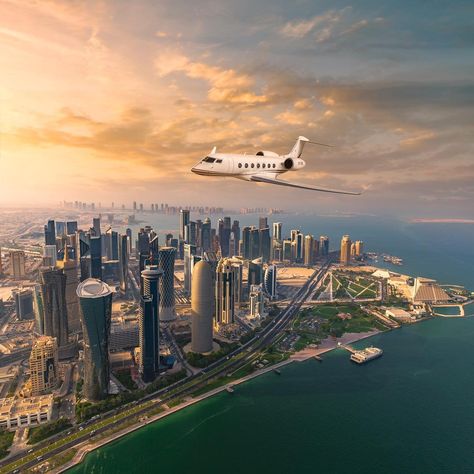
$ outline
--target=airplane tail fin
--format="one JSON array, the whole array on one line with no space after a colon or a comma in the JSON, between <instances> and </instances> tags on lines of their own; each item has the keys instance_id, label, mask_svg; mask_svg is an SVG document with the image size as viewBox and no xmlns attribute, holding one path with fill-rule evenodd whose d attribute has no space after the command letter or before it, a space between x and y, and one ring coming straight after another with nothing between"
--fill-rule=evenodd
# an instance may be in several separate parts
<instances>
[{"instance_id":1,"label":"airplane tail fin","mask_svg":"<svg viewBox=\"0 0 474 474\"><path fill-rule=\"evenodd\" d=\"M288 155L288 157L293 158L299 158L301 155L303 151L304 144L309 141L309 139L303 136L299 136L295 144L292 149Z\"/></svg>"}]
</instances>

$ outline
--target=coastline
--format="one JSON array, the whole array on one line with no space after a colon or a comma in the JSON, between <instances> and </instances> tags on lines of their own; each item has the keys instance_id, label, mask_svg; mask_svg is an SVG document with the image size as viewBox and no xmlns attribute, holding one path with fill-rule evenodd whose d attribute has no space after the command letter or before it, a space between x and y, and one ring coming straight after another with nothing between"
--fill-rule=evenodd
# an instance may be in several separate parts
<instances>
[{"instance_id":1,"label":"coastline","mask_svg":"<svg viewBox=\"0 0 474 474\"><path fill-rule=\"evenodd\" d=\"M383 331L375 330L370 332L360 333L348 333L337 339L329 338L322 341L318 348L307 348L292 355L289 359L256 371L239 379L223 385L182 403L150 418L143 422L140 422L97 442L93 444L85 443L79 446L77 453L69 462L50 471L51 473L56 474L65 472L84 461L85 457L90 453L125 436L161 419L218 394L226 390L229 385L233 386L242 384L267 373L295 362L303 362L313 358L317 359L321 355L338 348L338 343L347 344L354 343L388 331Z\"/></svg>"}]
</instances>

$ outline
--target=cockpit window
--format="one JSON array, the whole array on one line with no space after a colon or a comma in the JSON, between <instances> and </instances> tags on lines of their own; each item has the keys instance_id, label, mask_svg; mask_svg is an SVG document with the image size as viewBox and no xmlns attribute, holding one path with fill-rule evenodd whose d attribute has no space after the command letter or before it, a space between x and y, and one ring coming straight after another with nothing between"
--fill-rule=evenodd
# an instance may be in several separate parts
<instances>
[{"instance_id":1,"label":"cockpit window","mask_svg":"<svg viewBox=\"0 0 474 474\"><path fill-rule=\"evenodd\" d=\"M216 159L216 163L222 163L222 159Z\"/></svg>"},{"instance_id":2,"label":"cockpit window","mask_svg":"<svg viewBox=\"0 0 474 474\"><path fill-rule=\"evenodd\" d=\"M202 161L209 163L213 163L217 160L216 159L211 157L207 157Z\"/></svg>"}]
</instances>

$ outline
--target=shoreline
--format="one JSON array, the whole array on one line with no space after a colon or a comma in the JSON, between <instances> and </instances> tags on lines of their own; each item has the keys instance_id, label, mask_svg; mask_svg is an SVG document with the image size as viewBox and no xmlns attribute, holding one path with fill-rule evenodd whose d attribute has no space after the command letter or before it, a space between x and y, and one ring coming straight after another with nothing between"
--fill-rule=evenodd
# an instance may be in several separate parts
<instances>
[{"instance_id":1,"label":"shoreline","mask_svg":"<svg viewBox=\"0 0 474 474\"><path fill-rule=\"evenodd\" d=\"M267 373L295 362L302 362L312 359L316 359L321 355L334 350L338 348L338 343L347 344L354 343L388 331L382 331L377 330L363 333L349 333L337 339L328 338L322 341L318 348L314 348L304 349L294 354L288 359L257 371L241 378L230 382L184 402L152 417L143 422L131 426L127 428L93 444L89 444L79 445L78 450L74 457L69 462L50 471L51 473L56 474L64 473L83 462L88 454L123 437L159 420L216 395L226 390L229 385L233 386L242 384Z\"/></svg>"}]
</instances>

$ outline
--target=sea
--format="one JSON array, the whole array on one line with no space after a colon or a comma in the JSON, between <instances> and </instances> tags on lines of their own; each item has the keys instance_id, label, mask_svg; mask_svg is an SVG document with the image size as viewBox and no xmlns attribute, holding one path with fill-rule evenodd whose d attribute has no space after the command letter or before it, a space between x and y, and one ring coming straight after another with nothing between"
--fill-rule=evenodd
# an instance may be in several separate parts
<instances>
[{"instance_id":1,"label":"sea","mask_svg":"<svg viewBox=\"0 0 474 474\"><path fill-rule=\"evenodd\" d=\"M147 426L89 454L82 463L68 471L75 474L158 473L182 474L325 473L375 474L386 473L474 473L474 316L461 318L437 318L378 335L354 345L361 348L371 344L384 349L383 357L362 366L352 364L345 350L336 350L323 355L323 361L294 362L283 368L280 376L272 372L238 386L233 394L224 392ZM460 284L474 291L474 225L447 223L418 223L387 217L298 214L269 216L269 222L282 221L285 236L294 228L313 235L329 235L332 249L337 249L342 234L349 234L353 240L364 240L365 251L382 252L403 258L402 267L379 261L379 265L405 274L435 278L442 284ZM142 215L143 220L161 231L177 229L177 216ZM243 225L258 224L258 215L235 216ZM474 315L472 304L468 313Z\"/></svg>"}]
</instances>

